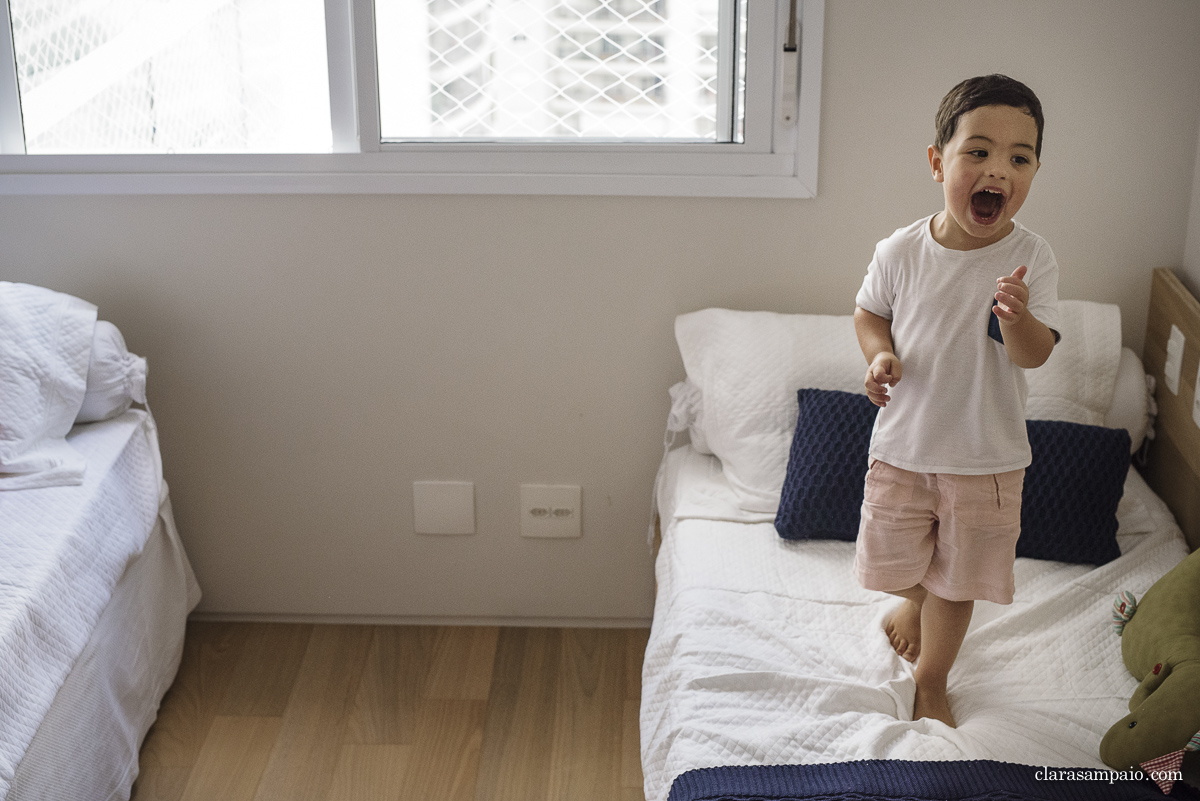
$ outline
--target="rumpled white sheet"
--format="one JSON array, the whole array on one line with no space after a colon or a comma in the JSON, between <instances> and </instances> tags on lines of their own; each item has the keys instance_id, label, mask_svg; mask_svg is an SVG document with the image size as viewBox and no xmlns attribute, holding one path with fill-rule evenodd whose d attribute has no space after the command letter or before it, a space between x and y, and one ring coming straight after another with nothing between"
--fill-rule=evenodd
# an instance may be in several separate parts
<instances>
[{"instance_id":1,"label":"rumpled white sheet","mask_svg":"<svg viewBox=\"0 0 1200 801\"><path fill-rule=\"evenodd\" d=\"M1123 588L1140 595L1188 552L1183 537L1166 507L1131 469L1118 515L1123 556L1100 568L1018 558L1016 599L1010 607L979 602L949 683L957 730L927 719L912 722L913 666L893 653L880 627L895 599L860 589L852 574L853 543L830 541L787 542L767 523L734 523L704 519L704 494L676 493L680 476L705 477L711 488L722 481L716 460L685 447L670 454L660 495L664 535L656 566L658 590L652 629L644 661L641 718L642 759L647 801L663 801L675 776L689 769L722 765L811 763L877 758L924 760L991 759L1038 765L1103 767L1098 755L1099 739L1127 710L1127 702L1137 684L1121 662L1120 641L1110 626L1112 599ZM692 499L686 511L671 504L685 495ZM709 493L723 503L731 491Z\"/></svg>"},{"instance_id":2,"label":"rumpled white sheet","mask_svg":"<svg viewBox=\"0 0 1200 801\"><path fill-rule=\"evenodd\" d=\"M163 484L156 430L149 412L131 409L113 420L75 427L67 439L90 464L82 484L0 494L0 767L0 801L7 796L17 766L65 678L84 647L130 559L141 551L157 517Z\"/></svg>"},{"instance_id":3,"label":"rumpled white sheet","mask_svg":"<svg viewBox=\"0 0 1200 801\"><path fill-rule=\"evenodd\" d=\"M64 440L73 425L84 399L97 310L96 306L69 295L25 283L0 282L0 491L82 484L87 461Z\"/></svg>"}]
</instances>

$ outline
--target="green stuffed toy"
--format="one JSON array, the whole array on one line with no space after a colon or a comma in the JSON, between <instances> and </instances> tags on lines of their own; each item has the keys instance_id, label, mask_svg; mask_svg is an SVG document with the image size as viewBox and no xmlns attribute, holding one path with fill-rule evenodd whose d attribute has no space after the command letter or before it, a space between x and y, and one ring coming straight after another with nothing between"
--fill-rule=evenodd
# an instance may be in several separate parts
<instances>
[{"instance_id":1,"label":"green stuffed toy","mask_svg":"<svg viewBox=\"0 0 1200 801\"><path fill-rule=\"evenodd\" d=\"M1139 603L1131 593L1122 592L1114 605L1113 623L1122 639L1122 659L1132 675L1141 682L1129 702L1130 714L1113 725L1100 743L1100 759L1117 770L1179 769L1186 752L1200 752L1200 550L1190 554L1149 589ZM1198 753L1187 753L1189 775ZM1168 783L1163 792L1171 791Z\"/></svg>"}]
</instances>

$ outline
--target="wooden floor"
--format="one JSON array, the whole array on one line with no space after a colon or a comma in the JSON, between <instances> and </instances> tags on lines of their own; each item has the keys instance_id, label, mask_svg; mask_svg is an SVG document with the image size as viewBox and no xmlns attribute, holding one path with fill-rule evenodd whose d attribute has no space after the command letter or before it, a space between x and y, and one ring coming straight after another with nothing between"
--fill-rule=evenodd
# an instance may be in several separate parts
<instances>
[{"instance_id":1,"label":"wooden floor","mask_svg":"<svg viewBox=\"0 0 1200 801\"><path fill-rule=\"evenodd\" d=\"M190 623L180 671L142 748L135 801L358 801L458 801L643 800L638 721L641 666L648 630Z\"/></svg>"}]
</instances>

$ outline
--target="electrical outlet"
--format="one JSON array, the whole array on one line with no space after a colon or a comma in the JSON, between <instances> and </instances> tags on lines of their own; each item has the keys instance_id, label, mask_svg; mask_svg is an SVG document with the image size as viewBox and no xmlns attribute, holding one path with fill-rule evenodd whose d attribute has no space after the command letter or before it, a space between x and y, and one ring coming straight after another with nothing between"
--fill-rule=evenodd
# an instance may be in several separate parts
<instances>
[{"instance_id":1,"label":"electrical outlet","mask_svg":"<svg viewBox=\"0 0 1200 801\"><path fill-rule=\"evenodd\" d=\"M573 485L536 485L522 484L520 488L521 510L521 536L536 538L581 538L581 487Z\"/></svg>"}]
</instances>

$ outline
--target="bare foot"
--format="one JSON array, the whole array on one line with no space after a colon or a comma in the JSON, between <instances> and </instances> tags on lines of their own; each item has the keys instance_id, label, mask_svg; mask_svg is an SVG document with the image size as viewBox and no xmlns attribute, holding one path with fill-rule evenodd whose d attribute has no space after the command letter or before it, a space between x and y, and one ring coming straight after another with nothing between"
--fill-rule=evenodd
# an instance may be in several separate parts
<instances>
[{"instance_id":1,"label":"bare foot","mask_svg":"<svg viewBox=\"0 0 1200 801\"><path fill-rule=\"evenodd\" d=\"M921 633L921 605L910 599L905 599L893 612L884 619L883 629L896 653L909 662L915 662L920 653Z\"/></svg>"},{"instance_id":2,"label":"bare foot","mask_svg":"<svg viewBox=\"0 0 1200 801\"><path fill-rule=\"evenodd\" d=\"M919 682L916 687L913 716L914 721L923 718L930 718L938 720L953 728L956 728L956 722L950 710L945 688L923 688Z\"/></svg>"}]
</instances>

